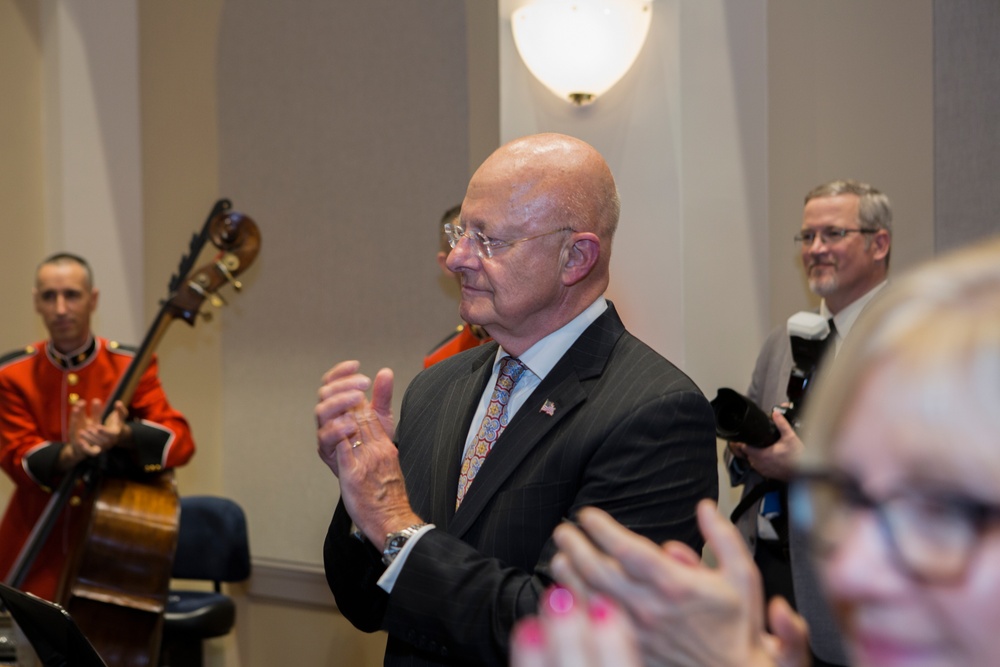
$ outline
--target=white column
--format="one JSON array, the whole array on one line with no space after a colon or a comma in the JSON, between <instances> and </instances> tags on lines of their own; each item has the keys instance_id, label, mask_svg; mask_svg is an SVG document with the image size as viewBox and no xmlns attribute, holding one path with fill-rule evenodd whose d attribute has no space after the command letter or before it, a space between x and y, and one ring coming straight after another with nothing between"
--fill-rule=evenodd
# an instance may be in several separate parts
<instances>
[{"instance_id":1,"label":"white column","mask_svg":"<svg viewBox=\"0 0 1000 667\"><path fill-rule=\"evenodd\" d=\"M136 0L44 0L42 16L43 88L43 128L45 165L46 251L68 251L84 255L93 266L101 296L95 328L102 335L137 344L146 327L143 305L142 174L140 135L138 17Z\"/></svg>"}]
</instances>

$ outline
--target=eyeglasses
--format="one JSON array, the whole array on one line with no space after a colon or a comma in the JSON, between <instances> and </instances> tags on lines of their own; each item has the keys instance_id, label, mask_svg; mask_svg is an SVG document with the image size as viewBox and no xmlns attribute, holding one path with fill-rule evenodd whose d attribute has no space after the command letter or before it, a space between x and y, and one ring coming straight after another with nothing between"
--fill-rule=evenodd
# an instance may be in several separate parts
<instances>
[{"instance_id":1,"label":"eyeglasses","mask_svg":"<svg viewBox=\"0 0 1000 667\"><path fill-rule=\"evenodd\" d=\"M824 245L831 246L840 243L849 233L870 234L876 234L879 230L873 229L851 229L836 227L828 227L818 231L814 230L802 230L794 236L794 241L805 248L811 247L818 235Z\"/></svg>"},{"instance_id":2,"label":"eyeglasses","mask_svg":"<svg viewBox=\"0 0 1000 667\"><path fill-rule=\"evenodd\" d=\"M507 247L523 242L566 231L573 232L577 231L569 227L565 227L535 235L509 241L504 241L490 238L481 232L471 232L456 224L448 223L444 225L445 235L451 248L455 248L463 237L471 239L477 255L481 259L491 259L495 251Z\"/></svg>"},{"instance_id":3,"label":"eyeglasses","mask_svg":"<svg viewBox=\"0 0 1000 667\"><path fill-rule=\"evenodd\" d=\"M929 583L951 583L962 577L978 546L987 527L1000 520L1000 507L957 494L907 489L877 501L866 494L855 479L836 471L802 473L793 481L789 491L790 518L797 527L810 533L812 546L820 557L829 556L848 538L858 511L873 511L894 563L914 580Z\"/></svg>"}]
</instances>

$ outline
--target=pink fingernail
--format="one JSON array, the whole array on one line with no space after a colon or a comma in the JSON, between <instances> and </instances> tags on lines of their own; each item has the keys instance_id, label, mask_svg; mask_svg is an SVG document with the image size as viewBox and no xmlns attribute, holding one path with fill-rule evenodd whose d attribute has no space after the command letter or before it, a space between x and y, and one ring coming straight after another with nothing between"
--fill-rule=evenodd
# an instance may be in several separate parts
<instances>
[{"instance_id":1,"label":"pink fingernail","mask_svg":"<svg viewBox=\"0 0 1000 667\"><path fill-rule=\"evenodd\" d=\"M514 635L514 642L522 646L532 648L541 648L544 644L544 637L541 625L537 617L528 617L520 621L516 627Z\"/></svg>"},{"instance_id":2,"label":"pink fingernail","mask_svg":"<svg viewBox=\"0 0 1000 667\"><path fill-rule=\"evenodd\" d=\"M552 587L546 592L545 601L546 606L553 612L558 615L565 615L572 611L575 603L574 596L570 590L557 585Z\"/></svg>"},{"instance_id":3,"label":"pink fingernail","mask_svg":"<svg viewBox=\"0 0 1000 667\"><path fill-rule=\"evenodd\" d=\"M609 622L615 609L609 599L599 595L593 595L590 600L589 612L590 618L596 622L603 623Z\"/></svg>"}]
</instances>

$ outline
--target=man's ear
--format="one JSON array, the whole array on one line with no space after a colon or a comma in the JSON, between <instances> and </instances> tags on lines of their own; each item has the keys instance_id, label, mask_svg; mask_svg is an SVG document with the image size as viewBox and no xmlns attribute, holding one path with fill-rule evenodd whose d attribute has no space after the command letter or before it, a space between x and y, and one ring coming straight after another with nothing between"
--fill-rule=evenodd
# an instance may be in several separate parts
<instances>
[{"instance_id":1,"label":"man's ear","mask_svg":"<svg viewBox=\"0 0 1000 667\"><path fill-rule=\"evenodd\" d=\"M35 312L41 316L40 300L40 296L37 287L32 289L32 300Z\"/></svg>"},{"instance_id":2,"label":"man's ear","mask_svg":"<svg viewBox=\"0 0 1000 667\"><path fill-rule=\"evenodd\" d=\"M93 313L97 308L98 303L99 291L97 288L91 288L91 297L90 312Z\"/></svg>"},{"instance_id":3,"label":"man's ear","mask_svg":"<svg viewBox=\"0 0 1000 667\"><path fill-rule=\"evenodd\" d=\"M574 234L572 244L566 249L562 268L563 284L568 287L578 283L589 275L597 263L600 257L601 245L599 237L590 232L579 232Z\"/></svg>"},{"instance_id":4,"label":"man's ear","mask_svg":"<svg viewBox=\"0 0 1000 667\"><path fill-rule=\"evenodd\" d=\"M872 237L872 246L874 250L874 260L884 260L889 253L891 242L891 238L889 232L883 229L879 229Z\"/></svg>"}]
</instances>

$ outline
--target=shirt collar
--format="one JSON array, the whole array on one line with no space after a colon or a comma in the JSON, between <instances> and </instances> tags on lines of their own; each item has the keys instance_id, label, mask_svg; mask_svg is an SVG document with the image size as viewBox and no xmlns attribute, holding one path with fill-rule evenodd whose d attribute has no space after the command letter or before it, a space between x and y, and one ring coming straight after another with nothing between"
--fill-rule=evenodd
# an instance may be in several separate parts
<instances>
[{"instance_id":1,"label":"shirt collar","mask_svg":"<svg viewBox=\"0 0 1000 667\"><path fill-rule=\"evenodd\" d=\"M539 379L544 379L556 364L579 337L608 307L607 301L602 295L566 325L542 338L517 358ZM500 346L494 364L495 372L502 358L510 355Z\"/></svg>"},{"instance_id":2,"label":"shirt collar","mask_svg":"<svg viewBox=\"0 0 1000 667\"><path fill-rule=\"evenodd\" d=\"M847 335L862 312L871 300L886 286L888 281L883 281L877 285L868 292L850 304L835 315L832 314L826 304L825 299L820 303L820 314L827 319L833 318L836 328L839 340L843 340Z\"/></svg>"},{"instance_id":3,"label":"shirt collar","mask_svg":"<svg viewBox=\"0 0 1000 667\"><path fill-rule=\"evenodd\" d=\"M84 364L87 360L91 358L96 351L96 340L92 335L87 343L80 348L70 353L66 354L59 352L50 342L46 347L46 351L49 358L56 366L65 369L71 369L76 368Z\"/></svg>"}]
</instances>

